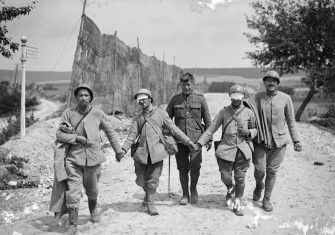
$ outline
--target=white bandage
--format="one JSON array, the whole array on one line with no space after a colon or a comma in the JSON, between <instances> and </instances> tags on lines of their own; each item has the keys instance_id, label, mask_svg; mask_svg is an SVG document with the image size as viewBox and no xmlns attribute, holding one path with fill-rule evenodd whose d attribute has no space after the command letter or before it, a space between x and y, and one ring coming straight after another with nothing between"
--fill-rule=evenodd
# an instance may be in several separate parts
<instances>
[{"instance_id":1,"label":"white bandage","mask_svg":"<svg viewBox=\"0 0 335 235\"><path fill-rule=\"evenodd\" d=\"M243 94L239 93L232 93L229 95L231 99L238 100L242 100L244 96Z\"/></svg>"},{"instance_id":2,"label":"white bandage","mask_svg":"<svg viewBox=\"0 0 335 235\"><path fill-rule=\"evenodd\" d=\"M146 99L150 97L146 94L138 94L136 98L137 102L138 102L142 99Z\"/></svg>"}]
</instances>

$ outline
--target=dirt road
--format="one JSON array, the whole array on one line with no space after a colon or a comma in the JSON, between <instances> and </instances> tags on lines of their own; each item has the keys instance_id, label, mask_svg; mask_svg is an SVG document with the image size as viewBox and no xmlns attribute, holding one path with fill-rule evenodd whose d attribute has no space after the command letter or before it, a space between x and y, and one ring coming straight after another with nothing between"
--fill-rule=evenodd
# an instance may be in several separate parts
<instances>
[{"instance_id":1,"label":"dirt road","mask_svg":"<svg viewBox=\"0 0 335 235\"><path fill-rule=\"evenodd\" d=\"M171 197L167 194L168 158L164 163L164 168L158 192L156 199L160 216L151 217L147 214L141 204L144 193L135 183L133 160L128 156L119 163L115 161L111 151L106 153L109 158L102 172L99 201L102 218L100 224L92 224L89 220L89 214L86 197L81 204L79 220L79 228L82 234L244 234L335 234L335 152L334 135L309 124L299 123L298 128L302 136L303 152L299 153L294 152L292 145L289 145L284 162L278 173L277 182L273 194L274 211L270 214L263 211L260 204L252 202L252 192L254 187L253 172L253 166L248 169L245 193L245 217L236 217L231 209L227 208L224 204L226 189L221 181L213 149L207 152L203 149L203 161L198 191L200 195L200 199L197 205L180 206L178 202L181 194L174 156L171 160ZM0 226L4 234L13 234L13 231L23 234L54 234L64 232L64 227L57 226L52 219L52 215L46 213L47 201L42 205L38 205L41 209L22 220ZM208 101L212 117L227 103L226 94L207 94L206 97ZM314 162L319 162L324 165L314 165ZM217 132L214 139L221 135Z\"/></svg>"}]
</instances>

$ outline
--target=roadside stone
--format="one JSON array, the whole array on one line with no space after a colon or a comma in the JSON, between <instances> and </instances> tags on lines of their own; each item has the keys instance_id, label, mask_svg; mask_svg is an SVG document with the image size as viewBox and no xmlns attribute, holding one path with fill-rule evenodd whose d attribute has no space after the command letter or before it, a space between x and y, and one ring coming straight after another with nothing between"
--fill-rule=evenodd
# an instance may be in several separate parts
<instances>
[{"instance_id":1,"label":"roadside stone","mask_svg":"<svg viewBox=\"0 0 335 235\"><path fill-rule=\"evenodd\" d=\"M6 185L13 186L17 186L17 182L15 181L10 181L6 183L8 184Z\"/></svg>"}]
</instances>

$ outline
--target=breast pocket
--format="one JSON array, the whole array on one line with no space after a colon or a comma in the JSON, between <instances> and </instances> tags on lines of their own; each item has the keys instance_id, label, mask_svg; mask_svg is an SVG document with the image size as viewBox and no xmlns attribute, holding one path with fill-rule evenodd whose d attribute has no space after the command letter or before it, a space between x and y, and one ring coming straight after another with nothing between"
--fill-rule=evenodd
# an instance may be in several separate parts
<instances>
[{"instance_id":1,"label":"breast pocket","mask_svg":"<svg viewBox=\"0 0 335 235\"><path fill-rule=\"evenodd\" d=\"M184 106L182 105L174 105L173 108L175 116L176 117L185 117L185 115Z\"/></svg>"},{"instance_id":2,"label":"breast pocket","mask_svg":"<svg viewBox=\"0 0 335 235\"><path fill-rule=\"evenodd\" d=\"M201 106L197 105L192 105L190 108L193 115L196 117L200 118L201 116Z\"/></svg>"}]
</instances>

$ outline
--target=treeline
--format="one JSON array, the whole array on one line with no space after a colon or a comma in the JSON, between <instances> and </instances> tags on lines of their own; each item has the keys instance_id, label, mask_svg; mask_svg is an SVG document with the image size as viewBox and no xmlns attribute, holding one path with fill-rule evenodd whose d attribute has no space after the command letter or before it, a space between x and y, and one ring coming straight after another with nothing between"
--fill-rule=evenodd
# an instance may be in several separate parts
<instances>
[{"instance_id":1,"label":"treeline","mask_svg":"<svg viewBox=\"0 0 335 235\"><path fill-rule=\"evenodd\" d=\"M237 83L231 82L212 82L209 87L208 90L208 92L224 93L228 93L231 86L235 85ZM285 86L279 86L278 89L279 90L285 93L291 95L289 96L294 96L295 92L294 88L293 87Z\"/></svg>"},{"instance_id":2,"label":"treeline","mask_svg":"<svg viewBox=\"0 0 335 235\"><path fill-rule=\"evenodd\" d=\"M12 85L7 81L1 81L0 84L0 114L12 114L16 112L20 109L21 101L21 89L19 85ZM39 102L36 96L32 97L30 97L26 98L25 106L27 107L31 107L39 104Z\"/></svg>"}]
</instances>

